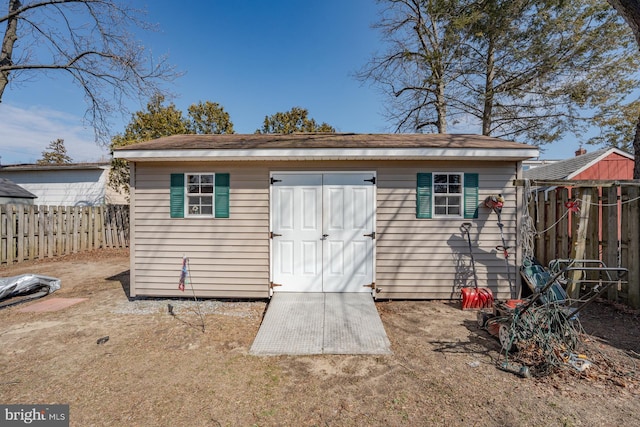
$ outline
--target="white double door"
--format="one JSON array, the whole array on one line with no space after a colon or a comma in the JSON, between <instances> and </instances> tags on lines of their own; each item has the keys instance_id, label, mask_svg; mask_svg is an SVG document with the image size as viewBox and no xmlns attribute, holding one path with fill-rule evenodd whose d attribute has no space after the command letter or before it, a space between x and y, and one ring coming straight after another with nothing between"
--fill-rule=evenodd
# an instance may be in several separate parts
<instances>
[{"instance_id":1,"label":"white double door","mask_svg":"<svg viewBox=\"0 0 640 427\"><path fill-rule=\"evenodd\" d=\"M374 203L375 175L371 173L276 173L272 175L271 210L272 238L272 279L275 292L372 292L367 286L373 282L374 216Z\"/></svg>"}]
</instances>

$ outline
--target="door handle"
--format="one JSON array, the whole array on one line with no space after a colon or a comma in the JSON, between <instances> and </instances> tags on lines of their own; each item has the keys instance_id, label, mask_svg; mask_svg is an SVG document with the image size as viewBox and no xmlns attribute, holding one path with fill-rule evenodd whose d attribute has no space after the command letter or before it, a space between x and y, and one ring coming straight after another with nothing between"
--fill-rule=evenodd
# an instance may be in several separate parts
<instances>
[{"instance_id":1,"label":"door handle","mask_svg":"<svg viewBox=\"0 0 640 427\"><path fill-rule=\"evenodd\" d=\"M330 235L326 234L323 234L321 240L326 240L326 238Z\"/></svg>"}]
</instances>

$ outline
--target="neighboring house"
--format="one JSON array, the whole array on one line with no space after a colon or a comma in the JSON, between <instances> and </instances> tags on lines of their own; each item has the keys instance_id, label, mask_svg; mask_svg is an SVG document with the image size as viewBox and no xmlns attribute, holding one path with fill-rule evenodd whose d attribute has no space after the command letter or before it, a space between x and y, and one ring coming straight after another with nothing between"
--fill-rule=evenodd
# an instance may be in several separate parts
<instances>
[{"instance_id":1,"label":"neighboring house","mask_svg":"<svg viewBox=\"0 0 640 427\"><path fill-rule=\"evenodd\" d=\"M16 204L33 205L37 196L11 181L4 178L0 178L0 205L5 204Z\"/></svg>"},{"instance_id":2,"label":"neighboring house","mask_svg":"<svg viewBox=\"0 0 640 427\"><path fill-rule=\"evenodd\" d=\"M633 179L634 156L618 149L614 148L607 148L589 153L582 148L576 152L576 156L572 158L543 165L525 170L523 174L524 178L543 180L628 180Z\"/></svg>"},{"instance_id":3,"label":"neighboring house","mask_svg":"<svg viewBox=\"0 0 640 427\"><path fill-rule=\"evenodd\" d=\"M536 147L484 136L440 134L300 134L282 135L177 135L115 149L114 157L128 160L131 168L131 245L130 296L189 296L192 288L199 297L266 298L273 292L373 292L377 298L444 299L459 298L459 285L473 284L467 239L460 229L463 223L472 222L471 236L479 285L491 287L497 297L508 297L509 287L503 254L495 249L501 243L497 215L482 205L486 197L502 193L506 199L502 214L505 236L513 248L512 263L519 255L515 244L521 191L513 186L513 180L521 177L521 161L539 155ZM186 291L178 290L183 256L189 260Z\"/></svg>"},{"instance_id":4,"label":"neighboring house","mask_svg":"<svg viewBox=\"0 0 640 427\"><path fill-rule=\"evenodd\" d=\"M112 190L108 185L108 179L110 167L110 163L73 163L71 164L51 165L25 164L0 166L0 177L8 179L18 184L38 197L36 203L40 205L73 206L92 206L108 204L126 204L126 198Z\"/></svg>"}]
</instances>

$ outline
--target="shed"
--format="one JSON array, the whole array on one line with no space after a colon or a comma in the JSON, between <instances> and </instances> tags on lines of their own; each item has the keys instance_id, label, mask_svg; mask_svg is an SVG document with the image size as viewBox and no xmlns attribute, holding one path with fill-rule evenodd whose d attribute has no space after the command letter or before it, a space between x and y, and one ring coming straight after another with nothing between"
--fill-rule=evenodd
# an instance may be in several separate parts
<instances>
[{"instance_id":1,"label":"shed","mask_svg":"<svg viewBox=\"0 0 640 427\"><path fill-rule=\"evenodd\" d=\"M0 177L13 181L37 196L37 203L41 205L72 206L91 206L109 204L123 204L127 202L125 197L109 188L108 181L110 166L109 162L100 162L98 163L75 163L54 165L28 164L8 165L0 166Z\"/></svg>"},{"instance_id":2,"label":"shed","mask_svg":"<svg viewBox=\"0 0 640 427\"><path fill-rule=\"evenodd\" d=\"M467 240L460 227L469 221L479 285L490 287L499 298L508 296L509 286L503 253L495 248L502 243L495 213L483 207L484 198L501 193L506 200L502 213L505 236L516 255L510 258L512 262L519 257L516 247L520 198L512 180L521 177L521 161L538 155L537 147L485 136L444 134L380 134L304 133L297 134L207 135L175 135L115 149L113 157L129 161L131 173L130 249L131 253L131 296L190 296L190 286L198 297L237 298L267 298L274 292L372 292L379 299L458 299L460 287L473 282ZM180 292L178 286L183 256L189 260L189 293ZM512 265L512 279L517 279Z\"/></svg>"},{"instance_id":3,"label":"shed","mask_svg":"<svg viewBox=\"0 0 640 427\"><path fill-rule=\"evenodd\" d=\"M33 205L37 196L11 181L4 178L0 178L0 204L20 204Z\"/></svg>"}]
</instances>

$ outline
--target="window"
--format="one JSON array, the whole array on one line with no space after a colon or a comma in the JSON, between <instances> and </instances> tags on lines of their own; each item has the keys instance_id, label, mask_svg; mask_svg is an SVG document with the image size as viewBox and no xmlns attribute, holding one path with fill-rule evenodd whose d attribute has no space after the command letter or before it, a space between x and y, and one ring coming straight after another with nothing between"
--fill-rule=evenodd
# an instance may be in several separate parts
<instances>
[{"instance_id":1,"label":"window","mask_svg":"<svg viewBox=\"0 0 640 427\"><path fill-rule=\"evenodd\" d=\"M433 203L434 211L434 216L449 216L460 217L462 209L462 189L463 175L459 173L433 173L433 189L434 199Z\"/></svg>"},{"instance_id":2,"label":"window","mask_svg":"<svg viewBox=\"0 0 640 427\"><path fill-rule=\"evenodd\" d=\"M462 218L469 219L478 217L478 173L436 172L434 173L417 173L416 203L416 218Z\"/></svg>"},{"instance_id":3,"label":"window","mask_svg":"<svg viewBox=\"0 0 640 427\"><path fill-rule=\"evenodd\" d=\"M175 218L193 217L216 218L229 218L229 197L230 177L228 173L180 173L171 175L170 186L170 217Z\"/></svg>"},{"instance_id":4,"label":"window","mask_svg":"<svg viewBox=\"0 0 640 427\"><path fill-rule=\"evenodd\" d=\"M214 174L186 174L186 180L187 184L186 188L187 202L187 216L213 216L214 194Z\"/></svg>"}]
</instances>

